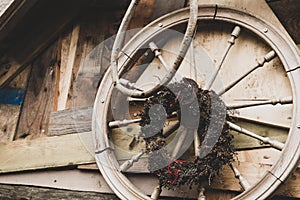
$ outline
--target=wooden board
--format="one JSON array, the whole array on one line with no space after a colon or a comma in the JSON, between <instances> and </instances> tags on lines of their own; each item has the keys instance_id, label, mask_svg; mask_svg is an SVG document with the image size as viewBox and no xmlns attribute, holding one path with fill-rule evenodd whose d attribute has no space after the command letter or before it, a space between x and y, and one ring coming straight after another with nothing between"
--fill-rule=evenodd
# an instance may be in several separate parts
<instances>
[{"instance_id":1,"label":"wooden board","mask_svg":"<svg viewBox=\"0 0 300 200\"><path fill-rule=\"evenodd\" d=\"M21 114L19 121L17 130L16 139L21 138L25 138L29 136L31 138L43 136L46 136L47 134L48 125L50 113L52 110L54 90L55 88L55 72L57 61L57 43L54 43L46 52L33 62L32 68L22 109Z\"/></svg>"},{"instance_id":2,"label":"wooden board","mask_svg":"<svg viewBox=\"0 0 300 200\"><path fill-rule=\"evenodd\" d=\"M0 105L0 141L12 141L14 137L14 134L16 129L16 125L19 117L20 107L21 106L11 105Z\"/></svg>"},{"instance_id":3,"label":"wooden board","mask_svg":"<svg viewBox=\"0 0 300 200\"><path fill-rule=\"evenodd\" d=\"M50 200L63 199L68 200L81 199L84 197L85 199L94 200L118 200L118 199L115 195L111 194L103 194L92 192L91 192L70 191L59 189L44 188L38 187L23 186L3 185L4 184L0 185L0 198L3 199L9 200L22 199L46 199Z\"/></svg>"},{"instance_id":4,"label":"wooden board","mask_svg":"<svg viewBox=\"0 0 300 200\"><path fill-rule=\"evenodd\" d=\"M25 10L19 10L16 7L13 11L15 15L11 17L11 18L0 33L0 39L3 44L2 48L7 50L6 53L11 58L16 61L21 61L28 56L35 52L40 47L53 41L67 24L77 15L80 10L85 9L89 5L90 1L74 0L71 5L68 0L48 0L40 2L41 1L32 0L34 1L26 1L27 4L20 5L18 6ZM17 54L12 50L17 48L24 51ZM30 34L28 34L28 30L29 26L31 30ZM16 15L22 15L21 19ZM56 14L49 17L53 12ZM26 0L22 0L23 4Z\"/></svg>"},{"instance_id":5,"label":"wooden board","mask_svg":"<svg viewBox=\"0 0 300 200\"><path fill-rule=\"evenodd\" d=\"M75 108L70 110L62 111L55 112L51 113L49 127L48 135L51 136L56 135L60 135L76 133L91 131L92 107L87 107L83 108ZM288 134L288 130L284 128L275 127L268 125L255 123L250 121L240 119L240 120L235 121L236 124L249 130L254 132L259 135L272 138L284 143ZM234 131L230 131L234 136L233 142L237 150L238 149L247 149L265 146L267 145L263 145L257 140L236 132ZM131 135L138 134L139 130L138 126L134 127L131 126L132 130L130 134L126 129L126 126L122 128L123 132L120 132L119 136L117 136L119 133L115 133L113 138L117 139L121 137L121 142L125 147L124 139L122 134L130 136ZM132 118L134 118L133 114L141 111L142 107L130 107L129 111ZM128 143L132 138L130 137L126 137Z\"/></svg>"},{"instance_id":6,"label":"wooden board","mask_svg":"<svg viewBox=\"0 0 300 200\"><path fill-rule=\"evenodd\" d=\"M1 159L0 168L0 173L29 170L36 169L59 167L62 166L71 166L81 164L94 163L93 151L90 151L89 147L93 146L93 142L92 140L91 133L83 133L79 134L75 134L56 137L42 138L31 140L23 140L11 142L0 142L0 161Z\"/></svg>"},{"instance_id":7,"label":"wooden board","mask_svg":"<svg viewBox=\"0 0 300 200\"><path fill-rule=\"evenodd\" d=\"M14 105L0 104L0 141L10 141L14 140L18 121L20 113L21 107L21 105ZM12 81L9 85L12 88L19 88L16 90L23 90L25 89L27 85L28 75L30 71L30 67L29 67L25 70L14 79ZM19 99L22 101L24 100L24 96L23 99Z\"/></svg>"},{"instance_id":8,"label":"wooden board","mask_svg":"<svg viewBox=\"0 0 300 200\"><path fill-rule=\"evenodd\" d=\"M46 138L41 138L28 141L24 141L6 142L0 143L0 157L3 162L0 165L1 173L16 171L22 171L26 170L73 165L88 163L95 163L93 155L94 150L94 146L91 132L84 133L72 134L61 136L57 136ZM238 158L241 162L251 162L261 164L271 164L278 156L279 153L269 148L264 149L247 151L240 151ZM114 145L119 159L122 160L130 159L132 155L136 154L137 149L130 150L124 146L121 147L119 143ZM132 171L140 171L138 166ZM147 165L143 162L139 163L144 166ZM28 163L25 165L21 164L24 162ZM60 152L66 152L63 154ZM126 140L127 142L131 142Z\"/></svg>"},{"instance_id":9,"label":"wooden board","mask_svg":"<svg viewBox=\"0 0 300 200\"><path fill-rule=\"evenodd\" d=\"M86 163L95 163L94 158L91 151L89 150L88 146L92 146L91 133L84 133L80 134L74 134L62 136L36 139L31 141L18 141L6 143L0 143L0 160L2 161L0 165L1 173L8 172L57 167L62 166L71 166ZM265 170L269 168L268 162L261 160L276 159L277 154L267 149L264 151L247 151L247 153L241 154L240 160L240 164L236 164L239 168L242 174L252 183L253 183L259 179L257 178L264 174ZM222 174L222 184L217 181L213 188L221 189L221 185L227 190L239 191L240 187L237 181L233 176L231 170L226 166ZM287 193L285 188L283 195L300 196L297 181L300 173L298 171L292 179L287 185L286 188L294 188ZM132 168L131 170L136 172L138 171L146 172L145 168L147 165L143 162L137 162L138 166ZM0 180L7 176L1 175ZM257 154L261 157L256 158ZM20 177L18 174L14 177ZM264 162L268 164L263 164Z\"/></svg>"},{"instance_id":10,"label":"wooden board","mask_svg":"<svg viewBox=\"0 0 300 200\"><path fill-rule=\"evenodd\" d=\"M79 35L76 56L74 60L74 64L72 70L72 81L67 102L66 108L70 109L71 108L83 107L92 106L94 102L98 84L107 66L102 66L100 60L102 54L103 44L104 39L107 32L107 28L103 28L110 22L105 21L106 17L100 16L94 13L92 13L85 16L80 20L81 28Z\"/></svg>"},{"instance_id":11,"label":"wooden board","mask_svg":"<svg viewBox=\"0 0 300 200\"><path fill-rule=\"evenodd\" d=\"M262 164L268 166L272 165L275 161L276 162L280 155L280 151L277 150L273 148L259 148L261 149L244 150L236 152L237 154L235 158L238 162L247 163ZM133 172L136 171L146 170L140 167L142 166L146 166L148 162L144 159L138 162L140 163L137 165L142 165L140 166L135 165L129 170ZM98 168L96 164L86 164L84 165L78 165L77 169L88 170L98 170ZM142 171L144 172L148 172L147 169L146 171Z\"/></svg>"},{"instance_id":12,"label":"wooden board","mask_svg":"<svg viewBox=\"0 0 300 200\"><path fill-rule=\"evenodd\" d=\"M85 171L72 169L74 170L57 170L37 171L34 173L30 172L2 175L0 177L0 183L6 184L29 185L42 187L59 188L67 190L86 191L104 193L112 193L111 190L99 172L100 171ZM241 190L237 180L233 176L232 171L226 167L220 178L213 183L211 187L206 187L207 193L209 198L211 192L219 193L210 189L225 189L232 196L223 197L223 199L231 199L228 197L233 197L235 193L230 193L231 190L237 192ZM150 194L157 183L156 179L150 176L144 174L138 175L134 175L128 174L128 178L136 185L148 194ZM300 178L300 172L297 171L287 183L284 183L283 187L276 192L277 195L283 195L287 198L287 196L294 197L300 197L299 191L299 184L297 184ZM188 198L195 198L197 194L197 190L185 190L181 192L164 190L162 194L165 196L177 196ZM245 176L255 178L251 182L257 180L258 173L248 175L244 173L247 169L253 171L258 169L261 170L258 174L262 174L266 166L261 166L249 163L241 163L240 165L245 171L241 170ZM275 197L276 200L284 197ZM222 179L222 182L217 182Z\"/></svg>"},{"instance_id":13,"label":"wooden board","mask_svg":"<svg viewBox=\"0 0 300 200\"><path fill-rule=\"evenodd\" d=\"M68 1L40 1L28 11L29 8L21 13L17 13L15 18L14 16L0 33L1 52L6 52L2 55L0 55L0 63L2 63L11 66L10 73L0 79L0 86L7 83L21 71L36 57L54 41L58 35L77 14L79 10L83 8L87 1L75 0L70 5ZM22 14L20 19L16 16L20 14ZM17 8L14 12L19 12ZM30 34L28 34L28 29L30 29ZM55 15L51 14L54 10ZM34 3L37 1L32 1L30 2Z\"/></svg>"},{"instance_id":14,"label":"wooden board","mask_svg":"<svg viewBox=\"0 0 300 200\"><path fill-rule=\"evenodd\" d=\"M51 113L50 118L48 134L48 136L52 136L70 134L75 133L90 132L92 128L92 111L93 111L92 107L87 107L85 108L79 108L70 110L66 110L54 112Z\"/></svg>"},{"instance_id":15,"label":"wooden board","mask_svg":"<svg viewBox=\"0 0 300 200\"><path fill-rule=\"evenodd\" d=\"M58 110L62 110L66 109L67 100L69 95L69 90L71 86L73 66L75 61L77 47L80 29L80 25L75 25L73 28L71 35L70 42L70 44L68 40L64 41L62 45L65 45L64 42L69 43L69 47L67 48L68 52L68 56L65 57L61 56L61 60L65 61L66 59L66 63L62 62L59 69L59 82L56 84L59 84L58 88L59 87L57 107ZM63 49L61 52L64 53Z\"/></svg>"},{"instance_id":16,"label":"wooden board","mask_svg":"<svg viewBox=\"0 0 300 200\"><path fill-rule=\"evenodd\" d=\"M72 39L72 30L68 30L60 37L59 56L60 64L58 68L59 77L56 81L58 86L54 103L54 110L60 110L80 107L93 106L98 85L104 72L106 71L109 65L110 50L113 44L111 40L105 41L114 35L118 31L114 28L119 26L120 20L115 18L117 17L123 8L118 8L121 10L113 10L110 14L107 10L103 11L104 8L99 8L98 5L83 12L79 19L75 22L74 26L80 26L80 30L77 31L76 38L75 37L77 46L71 45ZM104 15L99 15L100 11Z\"/></svg>"},{"instance_id":17,"label":"wooden board","mask_svg":"<svg viewBox=\"0 0 300 200\"><path fill-rule=\"evenodd\" d=\"M61 199L69 200L80 199L85 198L83 199L98 200L116 200L120 199L110 192L109 194L101 192L79 191L80 190L75 191L58 189L41 187L14 185L0 184L0 198L4 198L8 200L23 199L48 199L52 200ZM205 194L208 199L216 199L221 200L230 199L235 196L235 192L226 191L206 190ZM164 194L164 196L169 196L165 199L171 200L171 199L175 200L179 198L170 196L171 195ZM163 197L160 199L164 199Z\"/></svg>"}]
</instances>

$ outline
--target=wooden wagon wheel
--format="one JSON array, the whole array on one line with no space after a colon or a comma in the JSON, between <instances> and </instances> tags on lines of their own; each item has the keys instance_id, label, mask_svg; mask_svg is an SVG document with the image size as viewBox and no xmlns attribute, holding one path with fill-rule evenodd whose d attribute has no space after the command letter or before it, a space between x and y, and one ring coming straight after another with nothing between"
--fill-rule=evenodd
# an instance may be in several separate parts
<instances>
[{"instance_id":1,"label":"wooden wagon wheel","mask_svg":"<svg viewBox=\"0 0 300 200\"><path fill-rule=\"evenodd\" d=\"M193 73L186 73L186 66L194 66L192 59L186 57L197 57L197 48L201 48L201 42L194 46L186 56L181 68L177 74L194 80L205 90L215 90L225 104L228 110L256 109L258 113L261 105L287 104L292 111L292 115L287 138L284 143L271 138L267 138L241 127L229 120L225 122L230 129L253 138L276 149L281 151L279 158L255 184L249 185L247 181L238 170L239 166L235 166L230 162L229 164L244 190L233 199L265 199L271 196L279 185L284 182L297 166L300 152L300 127L299 90L300 75L299 70L300 62L299 55L295 47L286 36L272 25L247 12L227 7L204 6L199 8L198 17L198 29L195 35L195 40L199 37L204 41L201 35L205 34L206 39L209 40L209 33L200 31L204 28L213 32L224 31L228 29L233 29L231 35L221 35L221 37L230 38L226 47L215 68L204 67L208 72L198 76ZM99 88L95 102L93 117L93 130L96 146L96 161L102 174L114 192L122 199L158 199L161 190L159 186L153 189L151 197L140 190L127 178L127 172L133 164L146 156L144 150L127 152L132 158L120 164L115 153L117 148L115 146L113 128L141 122L139 116L131 116L128 111L131 104L126 102L133 101L132 105L138 105L146 99L136 99L124 94L114 87L115 83L108 71L104 77ZM157 71L153 70L153 62L161 71L160 66L168 66L166 55L172 57L166 52L159 52L160 48L173 49L176 53L176 41L182 39L182 35L173 34L172 29L178 32L184 29L189 18L189 9L181 9L160 18L144 28L127 44L121 52L118 59L118 73L126 83L134 88L143 90L153 86L153 80L160 80L157 76ZM276 58L280 69L283 73L276 76L280 82L288 80L290 95L282 98L276 97L270 98L257 102L239 102L239 104L231 104L233 99L237 97L230 93L234 90L240 90L239 85L250 80L249 78L269 62L273 62ZM217 87L218 77L221 73L226 74L225 65L226 60L235 58L241 61L240 65L245 65L244 60L229 53L236 40L248 38L241 35L245 33L262 45L262 58L257 60L253 67L244 67L244 72L235 77L233 72L227 73L226 80L220 84L225 86ZM263 91L256 91L255 100L259 100ZM206 199L201 190L198 198ZM245 98L244 94L253 94L240 92L240 98ZM272 85L268 84L272 91L277 91ZM122 133L130 135L129 128ZM270 70L277 72L274 67L269 67ZM220 25L227 28L221 29ZM244 50L240 48L237 52ZM176 74L175 79L179 79ZM249 84L244 90L248 89ZM193 67L188 70L192 71Z\"/></svg>"}]
</instances>

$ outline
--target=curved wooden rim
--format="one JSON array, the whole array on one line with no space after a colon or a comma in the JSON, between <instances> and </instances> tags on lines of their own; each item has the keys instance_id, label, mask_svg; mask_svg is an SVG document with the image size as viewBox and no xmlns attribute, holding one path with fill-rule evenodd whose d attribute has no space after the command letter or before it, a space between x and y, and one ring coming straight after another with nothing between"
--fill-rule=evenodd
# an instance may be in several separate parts
<instances>
[{"instance_id":1,"label":"curved wooden rim","mask_svg":"<svg viewBox=\"0 0 300 200\"><path fill-rule=\"evenodd\" d=\"M215 6L205 6L199 8L198 20L216 20L236 24L249 30L264 40L276 53L279 57L288 75L292 87L293 95L293 105L299 105L299 90L300 74L299 70L292 71L300 65L299 55L295 46L283 33L268 23L249 13L232 8L224 7L219 7L215 17ZM95 136L96 144L96 160L100 170L108 183L116 194L122 199L148 199L150 198L140 191L118 170L118 166L113 152L109 150L111 147L107 135L108 132L106 114L108 110L112 89L112 81L108 72L103 79L98 91L94 106L93 121L93 132ZM288 137L281 155L278 161L262 178L259 182L233 199L264 199L270 196L277 188L281 183L285 181L297 165L300 154L300 130L295 123L300 123L300 111L298 106L294 106L293 113L293 120ZM156 35L171 27L187 22L189 11L188 9L182 9L164 16L153 22L139 32L126 46L123 50L124 54L121 55L119 61L120 64L119 69L120 74L127 67L130 60L127 56L134 57L138 50L146 43L147 43ZM262 32L264 28L269 28L267 33ZM103 165L103 162L108 164L108 166ZM99 99L105 99L104 103Z\"/></svg>"}]
</instances>

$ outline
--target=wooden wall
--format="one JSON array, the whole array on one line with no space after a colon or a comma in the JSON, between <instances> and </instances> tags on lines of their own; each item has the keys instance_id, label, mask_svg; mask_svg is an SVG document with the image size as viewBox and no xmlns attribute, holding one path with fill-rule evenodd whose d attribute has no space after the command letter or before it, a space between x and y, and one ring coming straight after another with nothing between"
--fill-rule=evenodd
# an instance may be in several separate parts
<instances>
[{"instance_id":1,"label":"wooden wall","mask_svg":"<svg viewBox=\"0 0 300 200\"><path fill-rule=\"evenodd\" d=\"M106 40L115 35L129 1L108 1L102 2L76 0L70 9L68 2L55 0L32 5L31 12L36 14L25 15L23 26L20 26L22 20L15 24L14 32L10 34L6 31L0 32L0 43L4 45L0 46L0 94L5 89L21 92L22 99L20 103L5 102L0 104L0 173L55 168L59 167L84 170L92 168L94 177L99 173L94 170L95 166L90 167L82 164L91 164L95 162L92 153L93 149L88 148L92 145L91 136L91 112L99 82L109 65L112 40ZM102 196L97 193L80 193L68 191L54 190L23 186L0 185L0 197L9 197L9 199L38 197L51 199L59 198L76 199L88 195L90 199L118 199L112 195ZM159 1L142 0L129 28L141 28L154 19L172 10L185 6L186 2L182 0L177 0L176 4L169 0L165 5ZM212 199L227 199L234 196L235 192L210 190L206 194ZM16 174L0 176L0 182L11 184ZM300 197L296 180L292 186L294 193L283 192L284 195ZM55 12L50 9L45 13L41 12L46 8L53 8ZM236 191L240 189L229 187L226 189ZM35 26L31 27L30 22L36 21ZM38 17L47 21L33 20ZM57 5L61 5L59 10L54 9ZM17 97L14 92L11 98ZM33 191L31 193L23 192L29 190ZM299 179L297 174L295 179Z\"/></svg>"}]
</instances>

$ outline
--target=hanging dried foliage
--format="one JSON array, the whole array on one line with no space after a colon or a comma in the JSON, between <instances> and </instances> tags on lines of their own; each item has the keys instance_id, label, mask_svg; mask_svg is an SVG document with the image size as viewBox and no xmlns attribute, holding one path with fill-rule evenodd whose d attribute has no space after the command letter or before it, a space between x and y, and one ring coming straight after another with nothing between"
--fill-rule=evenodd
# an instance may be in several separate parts
<instances>
[{"instance_id":1,"label":"hanging dried foliage","mask_svg":"<svg viewBox=\"0 0 300 200\"><path fill-rule=\"evenodd\" d=\"M169 189L173 189L182 185L196 186L206 181L210 181L220 172L224 165L232 162L235 151L232 142L233 136L229 133L227 124L225 122L228 117L226 107L224 103L214 91L203 90L199 88L196 82L190 79L184 78L181 82L177 82L170 84L154 95L145 103L143 112L141 114L141 134L146 142L146 151L149 156L149 171L158 177L162 186ZM168 148L167 140L162 131L167 119L173 117L176 115L182 128L178 129L177 134L181 134L180 130L196 130L200 141L199 154L191 160L184 160L179 157L172 158L172 149Z\"/></svg>"}]
</instances>

